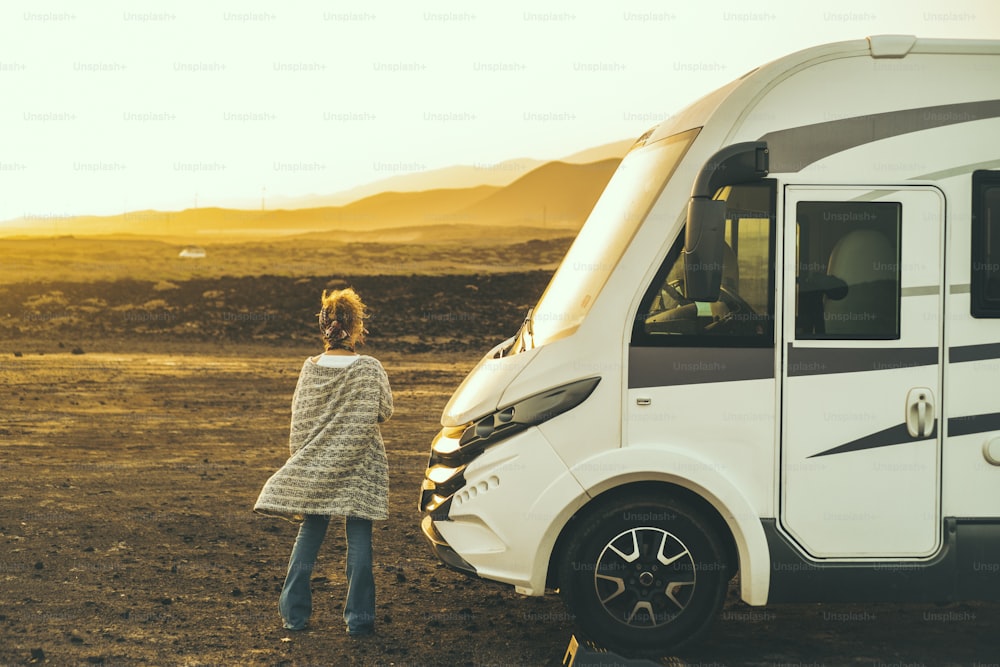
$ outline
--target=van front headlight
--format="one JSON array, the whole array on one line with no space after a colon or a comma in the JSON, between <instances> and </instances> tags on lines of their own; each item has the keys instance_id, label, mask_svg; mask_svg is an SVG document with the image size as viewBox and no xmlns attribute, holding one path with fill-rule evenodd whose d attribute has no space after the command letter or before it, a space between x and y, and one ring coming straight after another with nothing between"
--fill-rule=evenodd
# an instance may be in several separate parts
<instances>
[{"instance_id":1,"label":"van front headlight","mask_svg":"<svg viewBox=\"0 0 1000 667\"><path fill-rule=\"evenodd\" d=\"M458 462L468 462L484 449L528 428L542 423L568 411L579 405L588 398L600 382L600 376L576 381L543 391L502 407L490 414L480 418L465 426L458 435L459 429L450 429L447 433L443 431L434 442L433 450L441 463Z\"/></svg>"}]
</instances>

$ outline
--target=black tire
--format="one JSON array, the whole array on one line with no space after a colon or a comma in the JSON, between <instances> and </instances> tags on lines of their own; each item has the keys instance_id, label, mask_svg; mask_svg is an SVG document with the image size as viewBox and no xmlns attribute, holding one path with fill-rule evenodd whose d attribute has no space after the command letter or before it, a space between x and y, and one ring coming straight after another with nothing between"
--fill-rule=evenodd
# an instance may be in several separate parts
<instances>
[{"instance_id":1,"label":"black tire","mask_svg":"<svg viewBox=\"0 0 1000 667\"><path fill-rule=\"evenodd\" d=\"M599 645L627 656L665 655L705 633L724 603L731 572L724 543L713 523L697 507L676 498L651 499L633 496L615 500L581 519L570 534L558 566L560 594L575 619L579 634Z\"/></svg>"}]
</instances>

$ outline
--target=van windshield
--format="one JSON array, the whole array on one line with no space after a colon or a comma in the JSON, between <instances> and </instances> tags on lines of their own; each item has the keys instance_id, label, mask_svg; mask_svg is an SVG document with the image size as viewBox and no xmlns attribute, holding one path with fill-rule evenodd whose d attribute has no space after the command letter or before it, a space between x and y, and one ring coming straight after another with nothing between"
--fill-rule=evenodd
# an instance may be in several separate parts
<instances>
[{"instance_id":1,"label":"van windshield","mask_svg":"<svg viewBox=\"0 0 1000 667\"><path fill-rule=\"evenodd\" d=\"M536 346L570 335L581 323L660 193L700 130L695 128L631 150L622 161L557 270L532 313L530 342Z\"/></svg>"}]
</instances>

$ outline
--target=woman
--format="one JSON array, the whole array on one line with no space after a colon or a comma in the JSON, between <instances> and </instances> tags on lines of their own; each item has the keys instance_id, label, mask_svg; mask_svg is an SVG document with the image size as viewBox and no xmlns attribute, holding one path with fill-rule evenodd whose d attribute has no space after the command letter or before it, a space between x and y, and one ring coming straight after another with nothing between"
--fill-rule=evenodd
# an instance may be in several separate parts
<instances>
[{"instance_id":1,"label":"woman","mask_svg":"<svg viewBox=\"0 0 1000 667\"><path fill-rule=\"evenodd\" d=\"M289 445L291 457L265 484L255 504L254 511L302 522L293 548L284 585L278 602L285 629L304 630L312 611L310 579L331 516L344 516L347 539L347 596L343 614L348 633L354 637L374 633L375 595L372 567L372 521L388 519L388 466L378 424L392 416L393 400L386 373L377 359L355 353L355 346L364 342L366 309L358 295L350 288L323 294L319 322L326 352L305 360L293 397Z\"/></svg>"}]
</instances>

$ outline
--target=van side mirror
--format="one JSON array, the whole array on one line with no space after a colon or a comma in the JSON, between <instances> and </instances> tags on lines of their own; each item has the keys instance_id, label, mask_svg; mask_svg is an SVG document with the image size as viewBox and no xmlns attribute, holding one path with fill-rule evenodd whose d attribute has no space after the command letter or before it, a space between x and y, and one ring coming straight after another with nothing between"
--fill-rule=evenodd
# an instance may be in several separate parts
<instances>
[{"instance_id":1,"label":"van side mirror","mask_svg":"<svg viewBox=\"0 0 1000 667\"><path fill-rule=\"evenodd\" d=\"M717 301L721 287L726 205L726 201L692 196L688 204L687 223L683 253L685 278L684 287L685 297L690 300L712 302Z\"/></svg>"},{"instance_id":2,"label":"van side mirror","mask_svg":"<svg viewBox=\"0 0 1000 667\"><path fill-rule=\"evenodd\" d=\"M743 142L722 148L705 163L695 181L688 207L684 247L683 251L685 271L684 289L686 298L695 301L713 302L718 300L723 270L726 202L712 199L717 191L726 186L753 182L765 178L768 174L768 148L766 142Z\"/></svg>"}]
</instances>

